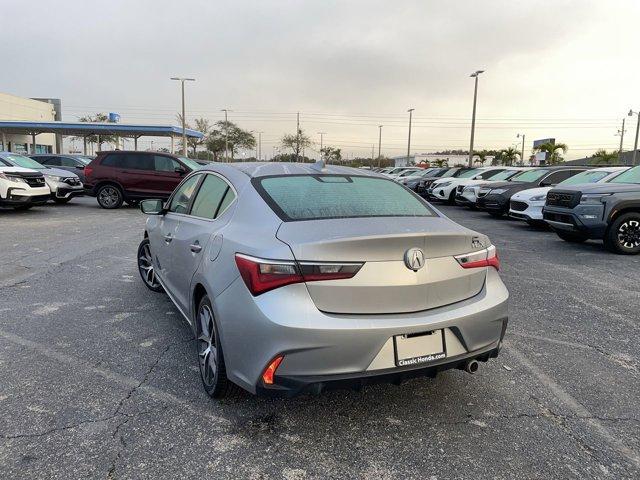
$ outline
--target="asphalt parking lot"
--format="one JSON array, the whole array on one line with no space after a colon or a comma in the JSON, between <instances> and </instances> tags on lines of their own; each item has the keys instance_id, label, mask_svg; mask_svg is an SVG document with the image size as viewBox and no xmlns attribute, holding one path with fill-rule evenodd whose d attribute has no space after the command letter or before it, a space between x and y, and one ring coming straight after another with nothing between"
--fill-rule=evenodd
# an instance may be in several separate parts
<instances>
[{"instance_id":1,"label":"asphalt parking lot","mask_svg":"<svg viewBox=\"0 0 640 480\"><path fill-rule=\"evenodd\" d=\"M138 277L135 257L145 218L136 208L102 211L91 197L60 206L51 205L24 212L0 211L0 478L305 478L636 478L640 477L640 289L638 281L640 257L622 257L605 252L600 242L569 246L550 232L531 229L525 224L452 207L439 207L453 219L489 235L498 248L503 264L502 275L511 292L510 321L505 348L499 358L482 365L475 376L452 370L432 379L417 379L399 386L379 385L357 391L340 391L289 399L264 399L246 395L220 402L210 400L201 387L191 331L166 296L148 291Z\"/></svg>"}]
</instances>

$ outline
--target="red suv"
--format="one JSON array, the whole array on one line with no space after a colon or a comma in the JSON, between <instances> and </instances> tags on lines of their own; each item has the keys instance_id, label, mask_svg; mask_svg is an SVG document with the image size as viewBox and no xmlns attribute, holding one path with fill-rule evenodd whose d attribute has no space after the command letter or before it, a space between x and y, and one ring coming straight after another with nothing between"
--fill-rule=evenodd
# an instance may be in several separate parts
<instances>
[{"instance_id":1,"label":"red suv","mask_svg":"<svg viewBox=\"0 0 640 480\"><path fill-rule=\"evenodd\" d=\"M100 153L84 170L85 178L85 186L90 194L96 197L99 204L102 208L111 209L119 208L123 202L134 204L143 199L154 198L167 199L186 174L200 167L198 163L190 159L169 154L157 152L125 151L108 151Z\"/></svg>"}]
</instances>

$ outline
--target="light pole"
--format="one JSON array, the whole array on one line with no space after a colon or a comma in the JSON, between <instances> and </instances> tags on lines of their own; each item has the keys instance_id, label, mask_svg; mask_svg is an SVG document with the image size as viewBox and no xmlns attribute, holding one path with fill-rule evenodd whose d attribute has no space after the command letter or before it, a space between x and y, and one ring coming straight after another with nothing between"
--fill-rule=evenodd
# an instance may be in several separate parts
<instances>
[{"instance_id":1,"label":"light pole","mask_svg":"<svg viewBox=\"0 0 640 480\"><path fill-rule=\"evenodd\" d=\"M262 133L264 133L263 131L259 131L258 134L258 156L257 161L261 161L261 137Z\"/></svg>"},{"instance_id":2,"label":"light pole","mask_svg":"<svg viewBox=\"0 0 640 480\"><path fill-rule=\"evenodd\" d=\"M378 127L379 129L379 133L378 152L378 167L382 166L381 165L381 133L383 125L379 125Z\"/></svg>"},{"instance_id":3,"label":"light pole","mask_svg":"<svg viewBox=\"0 0 640 480\"><path fill-rule=\"evenodd\" d=\"M225 115L225 154L224 159L225 157L225 162L228 161L228 112L230 112L233 110L225 109L221 109L221 111L223 111Z\"/></svg>"},{"instance_id":4,"label":"light pole","mask_svg":"<svg viewBox=\"0 0 640 480\"><path fill-rule=\"evenodd\" d=\"M621 137L619 151L619 157L618 162L622 161L623 145L624 136L625 130L625 118L623 118L622 121L622 128L614 135L617 136L619 135Z\"/></svg>"},{"instance_id":5,"label":"light pole","mask_svg":"<svg viewBox=\"0 0 640 480\"><path fill-rule=\"evenodd\" d=\"M521 159L522 164L524 167L524 157L525 139L525 134L522 134L518 133L517 135L517 139L518 138L522 137L522 142Z\"/></svg>"},{"instance_id":6,"label":"light pole","mask_svg":"<svg viewBox=\"0 0 640 480\"><path fill-rule=\"evenodd\" d=\"M185 81L195 81L195 78L175 77L171 77L171 80L177 81L181 81L181 89L182 111L182 126L183 146L183 150L185 157L188 157L188 151L186 139L186 125L185 102L185 86L184 88Z\"/></svg>"},{"instance_id":7,"label":"light pole","mask_svg":"<svg viewBox=\"0 0 640 480\"><path fill-rule=\"evenodd\" d=\"M478 76L485 71L479 70L470 75L470 77L475 78L474 94L473 101L472 119L471 132L470 142L469 157L469 167L472 167L473 160L474 142L475 125L476 111L477 93L478 87Z\"/></svg>"},{"instance_id":8,"label":"light pole","mask_svg":"<svg viewBox=\"0 0 640 480\"><path fill-rule=\"evenodd\" d=\"M638 140L640 129L640 112L635 112L631 109L628 114L630 117L635 114L638 117L635 137L634 148L632 159L632 166L636 166L636 158L638 147Z\"/></svg>"},{"instance_id":9,"label":"light pole","mask_svg":"<svg viewBox=\"0 0 640 480\"><path fill-rule=\"evenodd\" d=\"M411 138L412 118L412 113L414 110L414 108L411 108L407 110L409 114L409 124L408 137L407 158L407 167L409 164L410 154Z\"/></svg>"},{"instance_id":10,"label":"light pole","mask_svg":"<svg viewBox=\"0 0 640 480\"><path fill-rule=\"evenodd\" d=\"M324 158L323 147L323 137L326 132L318 132L316 133L320 135L320 158L321 160Z\"/></svg>"}]
</instances>

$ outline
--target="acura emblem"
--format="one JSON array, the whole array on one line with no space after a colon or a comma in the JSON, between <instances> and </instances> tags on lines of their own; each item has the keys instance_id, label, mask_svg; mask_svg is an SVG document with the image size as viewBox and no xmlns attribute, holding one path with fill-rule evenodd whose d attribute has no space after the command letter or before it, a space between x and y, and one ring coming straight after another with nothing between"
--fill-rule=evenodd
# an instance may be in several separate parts
<instances>
[{"instance_id":1,"label":"acura emblem","mask_svg":"<svg viewBox=\"0 0 640 480\"><path fill-rule=\"evenodd\" d=\"M423 267L425 263L425 259L423 250L419 248L411 248L405 252L404 259L405 264L409 270L417 271Z\"/></svg>"}]
</instances>

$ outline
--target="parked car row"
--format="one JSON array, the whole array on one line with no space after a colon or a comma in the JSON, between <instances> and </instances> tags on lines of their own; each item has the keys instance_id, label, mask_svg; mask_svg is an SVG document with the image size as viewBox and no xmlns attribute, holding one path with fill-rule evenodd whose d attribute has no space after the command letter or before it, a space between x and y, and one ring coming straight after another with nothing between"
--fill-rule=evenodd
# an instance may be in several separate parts
<instances>
[{"instance_id":1,"label":"parked car row","mask_svg":"<svg viewBox=\"0 0 640 480\"><path fill-rule=\"evenodd\" d=\"M454 168L423 173L426 177L404 183L409 188L428 199L485 211L495 217L509 216L515 219L525 221L533 226L548 225L561 238L569 242L583 242L589 239L601 239L610 251L623 254L640 254L640 167L612 166L595 168L588 166L563 165L542 167L482 167L474 169Z\"/></svg>"},{"instance_id":2,"label":"parked car row","mask_svg":"<svg viewBox=\"0 0 640 480\"><path fill-rule=\"evenodd\" d=\"M123 151L102 151L95 157L80 155L56 154L39 154L28 156L7 152L0 152L0 206L7 206L16 209L26 209L46 203L50 199L58 203L66 203L75 196L88 195L96 197L99 206L106 209L119 208L124 203L135 205L141 200L149 198L167 199L186 174L203 166L192 159L159 152Z\"/></svg>"},{"instance_id":3,"label":"parked car row","mask_svg":"<svg viewBox=\"0 0 640 480\"><path fill-rule=\"evenodd\" d=\"M0 206L9 207L19 210L25 210L37 205L41 205L50 200L60 203L66 203L74 197L84 195L84 186L77 174L64 169L49 167L29 157L15 153L7 152L0 152Z\"/></svg>"}]
</instances>

